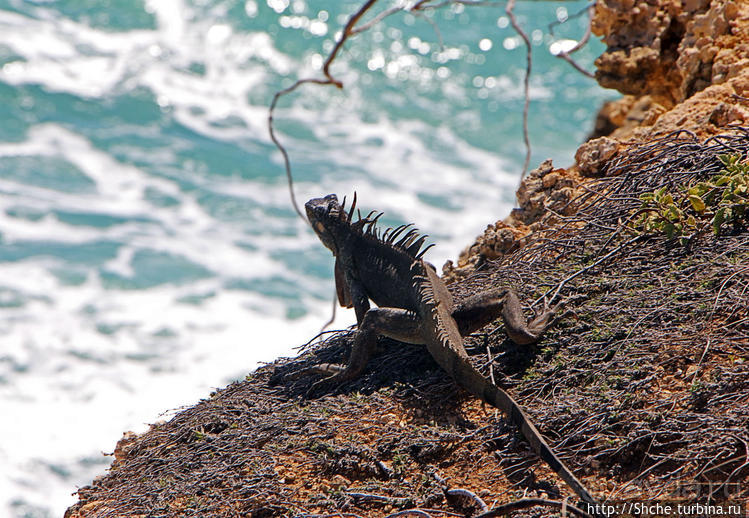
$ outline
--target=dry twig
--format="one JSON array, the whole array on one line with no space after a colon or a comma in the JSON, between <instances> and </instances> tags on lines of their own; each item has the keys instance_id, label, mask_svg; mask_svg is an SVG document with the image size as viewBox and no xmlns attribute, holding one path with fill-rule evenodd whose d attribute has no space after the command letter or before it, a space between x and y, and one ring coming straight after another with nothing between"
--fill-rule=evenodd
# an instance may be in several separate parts
<instances>
[{"instance_id":1,"label":"dry twig","mask_svg":"<svg viewBox=\"0 0 749 518\"><path fill-rule=\"evenodd\" d=\"M526 59L526 69L524 79L524 97L523 120L523 138L526 150L525 158L520 180L522 180L527 172L531 156L531 148L528 127L528 117L530 97L529 86L529 79L531 74L532 64L532 48L530 40L528 36L520 26L514 14L515 0L508 0L505 11L508 16L513 27L523 40L527 48Z\"/></svg>"},{"instance_id":2,"label":"dry twig","mask_svg":"<svg viewBox=\"0 0 749 518\"><path fill-rule=\"evenodd\" d=\"M355 25L368 10L375 4L377 0L367 0L355 13L350 16L337 42L325 61L322 69L324 78L310 78L300 79L287 88L279 91L274 95L269 109L268 120L269 133L273 142L282 153L289 190L293 207L300 218L306 222L306 218L299 207L294 194L290 160L287 151L278 139L275 133L273 121L274 112L279 99L305 84L332 85L338 88L343 88L342 82L333 77L330 71L330 67L344 44L355 33Z\"/></svg>"}]
</instances>

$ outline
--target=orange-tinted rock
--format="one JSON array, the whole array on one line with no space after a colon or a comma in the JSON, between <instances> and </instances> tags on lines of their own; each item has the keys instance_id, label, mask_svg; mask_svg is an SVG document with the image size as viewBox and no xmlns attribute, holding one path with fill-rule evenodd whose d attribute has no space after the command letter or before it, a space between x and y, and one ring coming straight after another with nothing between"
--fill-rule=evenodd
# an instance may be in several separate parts
<instances>
[{"instance_id":1,"label":"orange-tinted rock","mask_svg":"<svg viewBox=\"0 0 749 518\"><path fill-rule=\"evenodd\" d=\"M449 262L444 269L450 280L471 273L473 265L482 263L484 259L495 259L522 246L529 233L555 225L559 220L558 215L570 215L575 209L573 199L579 192L579 184L587 178L605 174L605 165L624 147L647 142L678 130L686 130L701 139L724 132L732 125L749 125L749 2L725 0L598 0L591 29L607 44L607 50L596 61L596 78L602 86L617 89L625 95L622 99L608 103L600 112L591 139L581 145L575 156L576 164L567 169L554 169L550 161L545 161L524 180L517 192L518 206L507 218L492 225L461 253L457 266Z\"/></svg>"}]
</instances>

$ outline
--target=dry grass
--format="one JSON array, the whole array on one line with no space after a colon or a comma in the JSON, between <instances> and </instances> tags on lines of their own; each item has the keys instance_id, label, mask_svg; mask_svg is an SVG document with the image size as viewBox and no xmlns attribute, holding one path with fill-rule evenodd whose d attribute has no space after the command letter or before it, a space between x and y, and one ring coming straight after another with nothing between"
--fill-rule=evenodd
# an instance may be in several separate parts
<instances>
[{"instance_id":1,"label":"dry grass","mask_svg":"<svg viewBox=\"0 0 749 518\"><path fill-rule=\"evenodd\" d=\"M729 151L747 156L749 137L741 128L735 134L701 143L683 132L632 150L610 163L608 175L577 200L578 212L555 226L518 253L499 264L491 264L453 288L457 297L506 283L519 287L525 301L549 292L567 298L570 311L535 348L518 348L496 326L466 340L473 363L513 393L558 453L601 500L665 500L722 502L749 498L749 233L740 224L716 237L708 229L693 236L686 247L663 236L637 235L622 229L641 205L638 196L664 185L686 185L705 178L722 167L716 156ZM382 351L372 362L365 375L319 400L304 397L315 376L293 374L314 363L343 360L352 333L336 333L298 357L263 368L245 381L235 383L121 447L110 473L79 491L80 502L69 510L68 516L385 516L412 509L408 516L466 516L477 501L446 489L468 489L492 506L527 496L557 498L567 496L565 487L528 449L521 436L491 409L464 395L421 348L381 339ZM552 510L538 507L517 511L515 516L548 516Z\"/></svg>"}]
</instances>

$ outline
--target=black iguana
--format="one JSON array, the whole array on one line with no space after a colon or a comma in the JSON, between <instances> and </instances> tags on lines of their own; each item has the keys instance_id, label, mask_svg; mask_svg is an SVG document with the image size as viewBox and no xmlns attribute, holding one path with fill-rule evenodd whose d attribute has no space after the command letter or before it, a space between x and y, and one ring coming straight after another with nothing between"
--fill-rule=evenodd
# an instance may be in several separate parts
<instances>
[{"instance_id":1,"label":"black iguana","mask_svg":"<svg viewBox=\"0 0 749 518\"><path fill-rule=\"evenodd\" d=\"M557 307L547 310L529 323L525 321L517 295L511 290L495 290L473 296L457 307L453 305L451 294L432 266L420 258L429 247L422 249L425 238L408 224L380 233L375 224L382 213L372 217L374 212L352 223L356 198L347 214L334 194L307 201L305 207L310 223L321 241L335 256L335 280L339 303L345 307L354 307L358 325L348 364L344 366L327 364L319 366L317 370L335 374L313 385L313 390L329 383L339 383L355 378L363 371L375 348L378 334L411 344L424 344L434 359L464 389L502 411L518 427L533 449L569 486L584 502L596 506L596 502L582 484L554 453L524 412L509 394L486 378L471 365L463 345L462 337L486 325L501 314L509 337L519 345L535 343L549 326ZM369 299L379 306L370 310Z\"/></svg>"}]
</instances>

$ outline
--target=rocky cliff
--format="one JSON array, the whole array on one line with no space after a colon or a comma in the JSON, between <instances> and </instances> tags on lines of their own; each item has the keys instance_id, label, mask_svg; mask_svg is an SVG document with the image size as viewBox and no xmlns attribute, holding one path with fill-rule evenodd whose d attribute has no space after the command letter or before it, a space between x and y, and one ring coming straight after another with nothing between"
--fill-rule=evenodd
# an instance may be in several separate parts
<instances>
[{"instance_id":1,"label":"rocky cliff","mask_svg":"<svg viewBox=\"0 0 749 518\"><path fill-rule=\"evenodd\" d=\"M726 0L644 1L639 3L633 0L615 1L597 1L592 29L609 48L596 61L596 78L602 86L615 89L625 94L621 99L607 104L600 112L593 138L578 148L574 165L568 168L554 168L550 162L545 162L525 179L517 193L518 208L507 218L488 226L483 235L463 251L456 264L448 263L444 270L448 278L459 278L487 260L495 260L520 248L534 230L556 224L556 214L567 215L574 213L577 206L569 201L578 195L586 180L605 174L605 166L623 149L681 130L703 139L719 134L732 126L749 124L749 3Z\"/></svg>"},{"instance_id":2,"label":"rocky cliff","mask_svg":"<svg viewBox=\"0 0 749 518\"><path fill-rule=\"evenodd\" d=\"M597 134L578 149L573 167L559 168L546 161L527 177L518 191L518 206L508 218L493 224L446 271L456 298L508 283L518 287L525 302L544 295L564 297L571 312L534 348L518 348L505 339L499 323L465 341L474 365L513 393L557 452L600 501L729 505L749 498L749 244L749 168L746 164L749 144L749 68L749 2L685 0L599 0L593 26L609 48L597 61L597 81L626 95L601 111ZM343 331L306 350L300 357L267 366L139 436L127 433L118 444L110 471L79 491L79 502L68 510L66 517L127 516L470 516L516 501L518 516L548 516L555 510L527 497L559 501L573 496L498 413L460 391L421 348L382 339L382 350L362 377L317 400L304 397L315 377L292 374L314 363L344 360L352 334Z\"/></svg>"}]
</instances>

